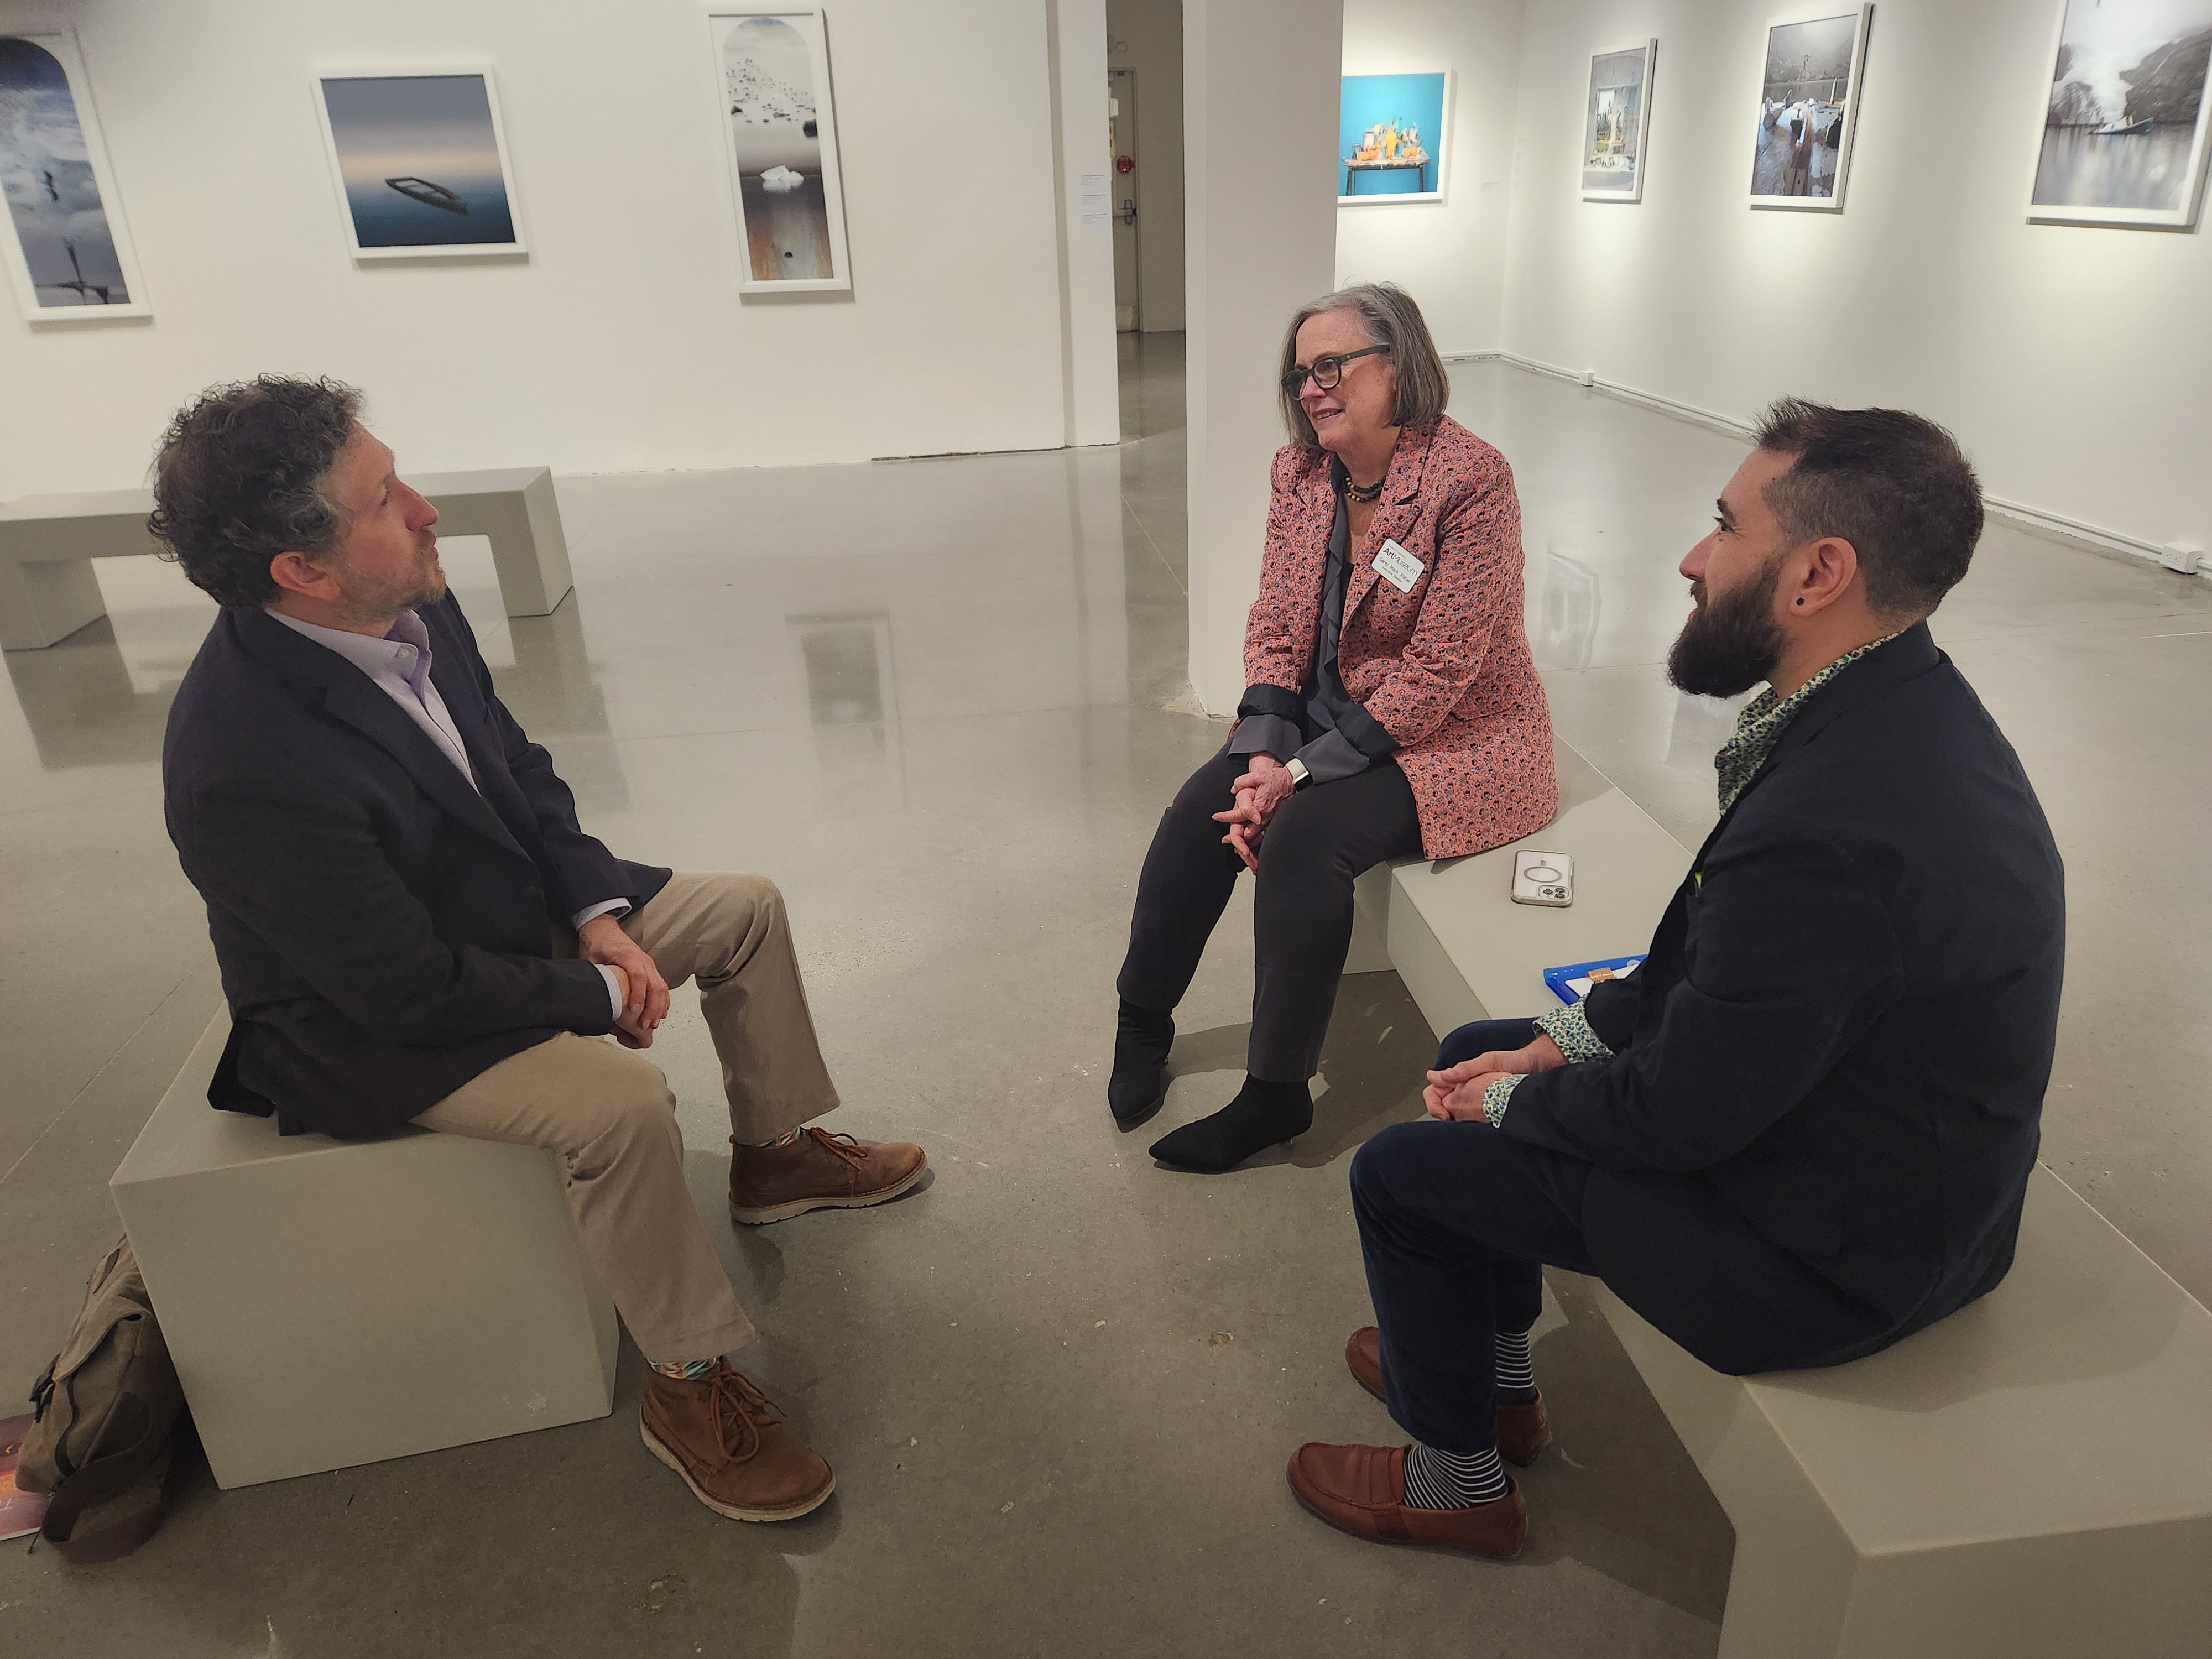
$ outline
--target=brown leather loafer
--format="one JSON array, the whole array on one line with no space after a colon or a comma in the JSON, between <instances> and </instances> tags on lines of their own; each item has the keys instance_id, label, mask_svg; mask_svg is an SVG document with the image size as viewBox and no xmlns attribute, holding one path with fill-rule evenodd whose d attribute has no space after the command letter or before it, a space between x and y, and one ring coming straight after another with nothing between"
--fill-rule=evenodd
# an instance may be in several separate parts
<instances>
[{"instance_id":1,"label":"brown leather loafer","mask_svg":"<svg viewBox=\"0 0 2212 1659\"><path fill-rule=\"evenodd\" d=\"M653 1455L679 1474L700 1502L720 1515L743 1521L769 1522L797 1518L819 1507L836 1489L832 1468L784 1423L776 1407L746 1377L721 1360L712 1373L696 1380L671 1377L657 1371L648 1374L641 1407L641 1436Z\"/></svg>"},{"instance_id":2,"label":"brown leather loafer","mask_svg":"<svg viewBox=\"0 0 2212 1659\"><path fill-rule=\"evenodd\" d=\"M1288 1463L1287 1475L1293 1492L1310 1510L1339 1529L1370 1540L1429 1545L1496 1559L1507 1559L1519 1553L1526 1534L1525 1510L1518 1486L1511 1486L1504 1496L1477 1506L1443 1510L1411 1507L1404 1502L1404 1466L1407 1447L1310 1443L1301 1447Z\"/></svg>"},{"instance_id":3,"label":"brown leather loafer","mask_svg":"<svg viewBox=\"0 0 2212 1659\"><path fill-rule=\"evenodd\" d=\"M927 1170L927 1157L919 1146L904 1143L868 1144L810 1125L791 1145L769 1147L733 1146L730 1194L730 1209L734 1220L750 1226L769 1224L817 1209L868 1207L896 1198L914 1187Z\"/></svg>"},{"instance_id":4,"label":"brown leather loafer","mask_svg":"<svg viewBox=\"0 0 2212 1659\"><path fill-rule=\"evenodd\" d=\"M1540 1393L1537 1399L1528 1403L1500 1404L1497 1408L1494 1434L1501 1457L1517 1467L1529 1468L1552 1440L1547 1410ZM1346 1364L1353 1377L1378 1399L1385 1398L1378 1328L1370 1326L1355 1331L1346 1343Z\"/></svg>"}]
</instances>

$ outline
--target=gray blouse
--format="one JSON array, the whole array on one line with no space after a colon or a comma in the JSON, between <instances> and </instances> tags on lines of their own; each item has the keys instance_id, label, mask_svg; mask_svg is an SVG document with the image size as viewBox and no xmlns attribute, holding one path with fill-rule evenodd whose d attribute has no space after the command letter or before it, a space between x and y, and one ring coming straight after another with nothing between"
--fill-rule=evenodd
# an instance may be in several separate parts
<instances>
[{"instance_id":1,"label":"gray blouse","mask_svg":"<svg viewBox=\"0 0 2212 1659\"><path fill-rule=\"evenodd\" d=\"M1243 755L1264 751L1283 759L1299 758L1316 785L1355 775L1397 747L1384 728L1346 689L1338 665L1339 642L1350 571L1348 510L1344 492L1346 475L1340 462L1332 462L1332 477L1336 491L1335 512L1328 544L1323 598L1312 663L1300 691L1297 719L1240 708L1240 722L1231 740L1230 753Z\"/></svg>"}]
</instances>

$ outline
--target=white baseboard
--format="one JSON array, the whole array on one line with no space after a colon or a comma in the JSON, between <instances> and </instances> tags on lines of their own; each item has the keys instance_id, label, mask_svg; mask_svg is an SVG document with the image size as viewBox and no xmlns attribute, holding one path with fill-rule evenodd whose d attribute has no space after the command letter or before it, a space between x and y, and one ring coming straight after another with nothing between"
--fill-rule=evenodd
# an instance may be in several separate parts
<instances>
[{"instance_id":1,"label":"white baseboard","mask_svg":"<svg viewBox=\"0 0 2212 1659\"><path fill-rule=\"evenodd\" d=\"M1752 422L1630 386L1502 349L1443 354L1445 362L1498 362L1526 372L1579 385L1619 400L1748 441L1754 429ZM1985 507L1991 513L2034 533L2098 551L2148 560L2170 569L2170 550L2160 544L2025 504L1984 494ZM2212 580L2212 558L2199 558L2195 572L2201 577Z\"/></svg>"}]
</instances>

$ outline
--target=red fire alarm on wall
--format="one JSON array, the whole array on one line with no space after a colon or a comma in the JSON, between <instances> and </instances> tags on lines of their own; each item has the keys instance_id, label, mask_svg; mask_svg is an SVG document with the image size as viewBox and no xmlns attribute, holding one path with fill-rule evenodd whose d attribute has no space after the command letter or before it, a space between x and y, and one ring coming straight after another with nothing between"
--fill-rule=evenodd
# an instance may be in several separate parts
<instances>
[{"instance_id":1,"label":"red fire alarm on wall","mask_svg":"<svg viewBox=\"0 0 2212 1659\"><path fill-rule=\"evenodd\" d=\"M1117 173L1125 174L1132 173L1135 165L1133 158L1127 155L1121 155L1115 157L1115 167Z\"/></svg>"}]
</instances>

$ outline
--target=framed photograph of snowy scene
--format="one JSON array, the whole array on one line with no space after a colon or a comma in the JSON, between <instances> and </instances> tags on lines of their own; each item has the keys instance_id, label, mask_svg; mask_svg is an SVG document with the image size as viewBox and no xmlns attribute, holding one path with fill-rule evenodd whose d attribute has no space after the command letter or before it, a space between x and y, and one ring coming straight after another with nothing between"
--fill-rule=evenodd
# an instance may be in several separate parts
<instances>
[{"instance_id":1,"label":"framed photograph of snowy scene","mask_svg":"<svg viewBox=\"0 0 2212 1659\"><path fill-rule=\"evenodd\" d=\"M2212 0L2062 0L2052 73L2028 216L2032 221L2190 229L2197 219L2206 179L2208 127L2212 127Z\"/></svg>"},{"instance_id":2,"label":"framed photograph of snowy scene","mask_svg":"<svg viewBox=\"0 0 2212 1659\"><path fill-rule=\"evenodd\" d=\"M820 7L787 7L771 10L714 10L708 19L725 155L740 232L743 291L760 293L851 289L824 17Z\"/></svg>"},{"instance_id":3,"label":"framed photograph of snowy scene","mask_svg":"<svg viewBox=\"0 0 2212 1659\"><path fill-rule=\"evenodd\" d=\"M38 323L147 318L151 315L73 33L0 33L0 202L3 202L8 233L0 236L0 252L27 319Z\"/></svg>"},{"instance_id":4,"label":"framed photograph of snowy scene","mask_svg":"<svg viewBox=\"0 0 2212 1659\"><path fill-rule=\"evenodd\" d=\"M1749 197L1752 206L1826 211L1842 210L1873 6L1867 4L1774 21L1767 30Z\"/></svg>"}]
</instances>

